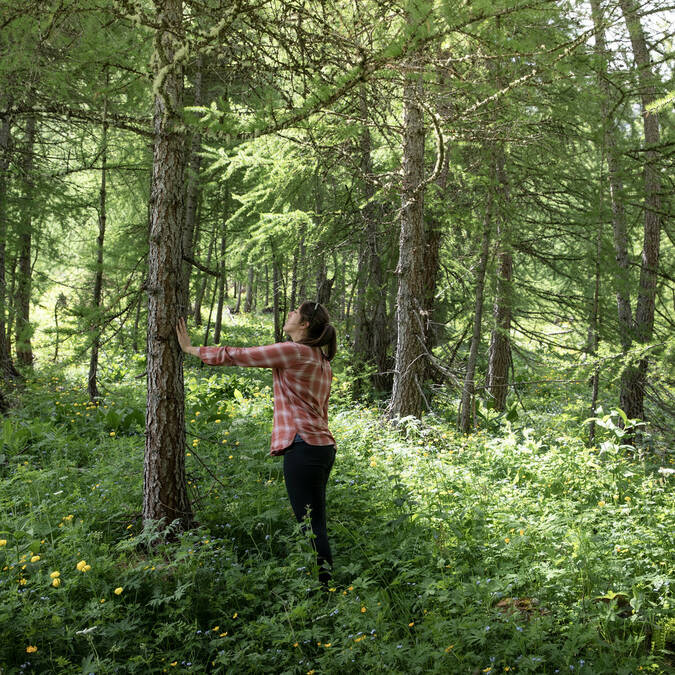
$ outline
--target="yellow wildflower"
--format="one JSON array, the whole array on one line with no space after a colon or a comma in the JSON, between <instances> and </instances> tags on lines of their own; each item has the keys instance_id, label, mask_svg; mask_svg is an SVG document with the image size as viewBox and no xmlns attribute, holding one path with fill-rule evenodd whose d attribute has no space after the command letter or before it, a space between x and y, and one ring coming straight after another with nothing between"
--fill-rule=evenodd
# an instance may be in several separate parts
<instances>
[{"instance_id":1,"label":"yellow wildflower","mask_svg":"<svg viewBox=\"0 0 675 675\"><path fill-rule=\"evenodd\" d=\"M602 501L598 501L598 505L599 507L603 507L605 506L605 502L601 500Z\"/></svg>"},{"instance_id":2,"label":"yellow wildflower","mask_svg":"<svg viewBox=\"0 0 675 675\"><path fill-rule=\"evenodd\" d=\"M58 588L61 584L61 579L59 578L54 578L52 581L52 586L56 588Z\"/></svg>"},{"instance_id":3,"label":"yellow wildflower","mask_svg":"<svg viewBox=\"0 0 675 675\"><path fill-rule=\"evenodd\" d=\"M7 540L5 539L0 539L0 547L3 547L7 545Z\"/></svg>"},{"instance_id":4,"label":"yellow wildflower","mask_svg":"<svg viewBox=\"0 0 675 675\"><path fill-rule=\"evenodd\" d=\"M509 537L505 537L504 541L508 544L510 542L510 538Z\"/></svg>"},{"instance_id":5,"label":"yellow wildflower","mask_svg":"<svg viewBox=\"0 0 675 675\"><path fill-rule=\"evenodd\" d=\"M236 612L235 612L232 618L235 619L238 617L238 613Z\"/></svg>"},{"instance_id":6,"label":"yellow wildflower","mask_svg":"<svg viewBox=\"0 0 675 675\"><path fill-rule=\"evenodd\" d=\"M113 431L109 433L110 437L115 437L116 433Z\"/></svg>"},{"instance_id":7,"label":"yellow wildflower","mask_svg":"<svg viewBox=\"0 0 675 675\"><path fill-rule=\"evenodd\" d=\"M367 610L365 606L364 605L361 609L361 613L365 613Z\"/></svg>"},{"instance_id":8,"label":"yellow wildflower","mask_svg":"<svg viewBox=\"0 0 675 675\"><path fill-rule=\"evenodd\" d=\"M50 578L54 579L59 577L60 576L60 572L58 571L52 571L54 572L50 573Z\"/></svg>"},{"instance_id":9,"label":"yellow wildflower","mask_svg":"<svg viewBox=\"0 0 675 675\"><path fill-rule=\"evenodd\" d=\"M413 627L414 625L414 621L413 621L409 623L408 626L409 627Z\"/></svg>"},{"instance_id":10,"label":"yellow wildflower","mask_svg":"<svg viewBox=\"0 0 675 675\"><path fill-rule=\"evenodd\" d=\"M40 560L40 556L39 555L35 555L31 557L30 561L31 563L35 563L39 561Z\"/></svg>"},{"instance_id":11,"label":"yellow wildflower","mask_svg":"<svg viewBox=\"0 0 675 675\"><path fill-rule=\"evenodd\" d=\"M121 595L123 591L123 587L118 587L114 589L114 593L117 595Z\"/></svg>"},{"instance_id":12,"label":"yellow wildflower","mask_svg":"<svg viewBox=\"0 0 675 675\"><path fill-rule=\"evenodd\" d=\"M29 653L34 653L38 651L38 650L37 646L29 645L28 647L27 645L26 652Z\"/></svg>"}]
</instances>

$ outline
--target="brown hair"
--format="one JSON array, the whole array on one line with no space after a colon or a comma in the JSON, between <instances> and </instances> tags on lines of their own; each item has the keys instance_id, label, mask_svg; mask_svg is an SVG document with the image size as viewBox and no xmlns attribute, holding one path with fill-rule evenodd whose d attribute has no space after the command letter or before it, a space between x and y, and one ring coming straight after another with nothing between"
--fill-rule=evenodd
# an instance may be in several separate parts
<instances>
[{"instance_id":1,"label":"brown hair","mask_svg":"<svg viewBox=\"0 0 675 675\"><path fill-rule=\"evenodd\" d=\"M337 342L335 329L330 322L329 314L323 305L317 302L303 302L299 309L301 320L308 322L307 333L307 337L297 342L310 346L316 346L321 347L324 354L330 361L335 356L337 349Z\"/></svg>"}]
</instances>

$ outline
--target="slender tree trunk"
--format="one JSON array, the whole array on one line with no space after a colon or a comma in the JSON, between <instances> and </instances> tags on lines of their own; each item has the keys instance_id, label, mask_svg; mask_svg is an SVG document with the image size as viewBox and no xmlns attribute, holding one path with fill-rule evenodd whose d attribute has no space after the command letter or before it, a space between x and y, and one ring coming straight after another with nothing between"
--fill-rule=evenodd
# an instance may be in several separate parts
<instances>
[{"instance_id":1,"label":"slender tree trunk","mask_svg":"<svg viewBox=\"0 0 675 675\"><path fill-rule=\"evenodd\" d=\"M201 163L201 134L197 130L192 134L187 175L187 182L185 202L185 224L183 232L183 252L185 257L192 258L194 254L194 245L197 209L200 191L199 178ZM180 312L186 319L189 312L190 302L189 294L192 263L182 260L182 277L181 282L182 296ZM194 105L199 106L203 103L202 88L203 55L199 54L197 60L193 83L194 91Z\"/></svg>"},{"instance_id":2,"label":"slender tree trunk","mask_svg":"<svg viewBox=\"0 0 675 675\"><path fill-rule=\"evenodd\" d=\"M292 266L291 277L291 292L290 303L293 308L296 308L299 303L297 303L298 272L299 258L299 244L294 251Z\"/></svg>"},{"instance_id":3,"label":"slender tree trunk","mask_svg":"<svg viewBox=\"0 0 675 675\"><path fill-rule=\"evenodd\" d=\"M34 160L34 146L36 131L35 117L31 115L27 120L26 131L26 147L23 165L24 181L24 194L19 235L19 263L16 297L16 333L15 338L17 359L22 365L31 366L33 362L33 356L31 344L30 306L31 292L31 269L32 219L34 184L33 172Z\"/></svg>"},{"instance_id":4,"label":"slender tree trunk","mask_svg":"<svg viewBox=\"0 0 675 675\"><path fill-rule=\"evenodd\" d=\"M424 195L424 154L425 132L423 113L420 102L423 92L422 77L415 74L407 74L404 89L404 135L402 200L398 266L397 321L398 332L392 396L388 411L390 417L420 416L423 408L422 378L426 368L424 346L424 325L422 316L424 300L424 244L425 236L423 215ZM419 59L411 65L419 66Z\"/></svg>"},{"instance_id":5,"label":"slender tree trunk","mask_svg":"<svg viewBox=\"0 0 675 675\"><path fill-rule=\"evenodd\" d=\"M306 284L307 278L307 269L305 237L306 237L306 226L303 222L300 227L300 231L298 253L298 258L299 274L297 294L297 303L300 304L307 300Z\"/></svg>"},{"instance_id":6,"label":"slender tree trunk","mask_svg":"<svg viewBox=\"0 0 675 675\"><path fill-rule=\"evenodd\" d=\"M193 319L196 326L201 326L202 321L201 316L202 305L208 282L208 274L203 273L200 283L199 283L194 306L194 314ZM214 231L210 240L207 252L206 267L210 268L213 252L218 234Z\"/></svg>"},{"instance_id":7,"label":"slender tree trunk","mask_svg":"<svg viewBox=\"0 0 675 675\"><path fill-rule=\"evenodd\" d=\"M659 168L659 153L660 137L659 118L657 112L648 112L647 107L657 99L656 77L653 71L646 39L634 0L618 0L629 32L640 88L645 147L644 158L644 233L634 330L636 341L645 346L652 340L655 306L655 297L660 253L661 209L660 194L662 189ZM622 378L620 405L628 417L644 419L644 397L648 360L645 355L638 364L627 367Z\"/></svg>"},{"instance_id":8,"label":"slender tree trunk","mask_svg":"<svg viewBox=\"0 0 675 675\"><path fill-rule=\"evenodd\" d=\"M596 33L595 42L595 51L602 65L602 71L597 78L602 95L601 102L601 114L603 122L603 141L607 163L609 188L612 212L613 241L617 266L614 277L616 290L619 336L624 356L630 350L632 342L633 323L630 296L630 275L628 251L628 240L621 179L620 154L617 147L618 132L615 122L610 113L611 107L610 91L607 70L607 54L602 11L599 0L591 0L592 14ZM631 382L635 368L630 366L624 367L621 378L621 392L631 388Z\"/></svg>"},{"instance_id":9,"label":"slender tree trunk","mask_svg":"<svg viewBox=\"0 0 675 675\"><path fill-rule=\"evenodd\" d=\"M106 203L106 175L107 153L107 136L108 128L107 111L108 101L106 93L103 104L101 170L101 180L99 196L99 233L97 241L97 260L95 274L93 306L94 319L91 328L92 341L88 379L88 398L92 401L100 397L97 385L97 374L100 343L100 311L102 292L104 242L107 218ZM109 74L106 68L106 89L109 82Z\"/></svg>"},{"instance_id":10,"label":"slender tree trunk","mask_svg":"<svg viewBox=\"0 0 675 675\"><path fill-rule=\"evenodd\" d=\"M281 317L281 274L280 265L277 256L276 250L272 246L273 283L273 301L274 323L274 338L275 342L279 342L283 341L283 323Z\"/></svg>"},{"instance_id":11,"label":"slender tree trunk","mask_svg":"<svg viewBox=\"0 0 675 675\"><path fill-rule=\"evenodd\" d=\"M465 378L459 413L459 430L464 433L469 433L472 425L472 417L475 388L475 373L478 350L480 344L483 306L483 301L485 274L489 252L489 244L492 214L489 200L484 219L480 256L476 275L475 308L474 312L473 331L466 369Z\"/></svg>"},{"instance_id":12,"label":"slender tree trunk","mask_svg":"<svg viewBox=\"0 0 675 675\"><path fill-rule=\"evenodd\" d=\"M219 270L220 272L217 282L218 290L218 296L216 316L214 328L214 344L219 344L220 340L225 293L225 266L226 244L226 231L224 222L223 227L223 232L221 237L220 258Z\"/></svg>"},{"instance_id":13,"label":"slender tree trunk","mask_svg":"<svg viewBox=\"0 0 675 675\"><path fill-rule=\"evenodd\" d=\"M12 361L7 336L6 310L8 297L6 279L7 209L6 200L8 176L11 148L11 119L9 111L2 116L0 127L0 378L7 376L15 377L19 375Z\"/></svg>"},{"instance_id":14,"label":"slender tree trunk","mask_svg":"<svg viewBox=\"0 0 675 675\"><path fill-rule=\"evenodd\" d=\"M599 344L599 329L600 285L600 267L601 245L602 238L600 228L598 228L596 239L594 284L593 299L591 310L591 315L589 324L588 347L589 354L595 359L597 355ZM590 411L590 418L595 417L599 390L599 368L596 363L591 380L592 396ZM595 422L591 421L589 428L589 442L592 446L595 441Z\"/></svg>"},{"instance_id":15,"label":"slender tree trunk","mask_svg":"<svg viewBox=\"0 0 675 675\"><path fill-rule=\"evenodd\" d=\"M158 26L155 41L155 79L157 90L155 95L152 200L149 245L147 362L147 397L143 521L163 520L166 525L176 520L180 528L189 528L193 521L185 480L185 433L182 353L178 344L175 327L180 316L183 227L185 214L184 195L185 138L180 131L183 88L182 66L174 58L184 38L182 0L154 0Z\"/></svg>"},{"instance_id":16,"label":"slender tree trunk","mask_svg":"<svg viewBox=\"0 0 675 675\"><path fill-rule=\"evenodd\" d=\"M245 302L244 307L244 313L250 313L252 309L253 299L254 275L254 268L250 265L248 269L247 289Z\"/></svg>"},{"instance_id":17,"label":"slender tree trunk","mask_svg":"<svg viewBox=\"0 0 675 675\"><path fill-rule=\"evenodd\" d=\"M241 300L243 288L243 284L240 280L238 283L237 296L237 302L235 310L236 315L240 312L241 306ZM241 276L241 267L239 267L239 273Z\"/></svg>"},{"instance_id":18,"label":"slender tree trunk","mask_svg":"<svg viewBox=\"0 0 675 675\"><path fill-rule=\"evenodd\" d=\"M265 308L269 308L269 267L266 263L265 268Z\"/></svg>"},{"instance_id":19,"label":"slender tree trunk","mask_svg":"<svg viewBox=\"0 0 675 675\"><path fill-rule=\"evenodd\" d=\"M503 147L496 151L495 162L496 168L495 173L497 182L496 193L498 200L497 234L498 238L497 273L496 291L493 308L494 327L492 332L489 353L487 384L489 392L493 399L495 411L504 411L508 392L508 376L511 359L510 331L512 308L512 287L513 263L509 232L505 212L509 198L509 190L505 172Z\"/></svg>"}]
</instances>

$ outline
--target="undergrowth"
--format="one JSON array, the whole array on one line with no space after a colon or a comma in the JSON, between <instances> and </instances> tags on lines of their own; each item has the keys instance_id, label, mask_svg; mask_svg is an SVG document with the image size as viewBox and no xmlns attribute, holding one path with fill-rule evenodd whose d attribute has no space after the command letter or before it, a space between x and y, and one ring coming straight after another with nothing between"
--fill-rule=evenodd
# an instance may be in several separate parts
<instances>
[{"instance_id":1,"label":"undergrowth","mask_svg":"<svg viewBox=\"0 0 675 675\"><path fill-rule=\"evenodd\" d=\"M580 410L553 409L538 391L526 403L528 416L498 417L483 409L483 429L467 437L457 434L445 412L388 425L375 404L354 403L347 368L336 367L330 426L337 440L338 456L328 487L329 531L335 556L335 579L328 592L319 590L310 544L293 520L284 487L281 461L267 456L271 418L271 377L263 371L201 368L194 360L186 369L187 457L188 487L199 525L191 531L166 538L171 523L142 528L144 388L142 359L110 353L103 368L106 397L94 404L85 398L82 373L53 367L38 369L17 396L20 403L0 423L0 673L138 673L175 672L282 673L498 673L611 673L666 672L671 665L675 628L671 583L673 571L673 468L668 455L639 457L625 441L616 413L601 416L596 447L587 448Z\"/></svg>"}]
</instances>

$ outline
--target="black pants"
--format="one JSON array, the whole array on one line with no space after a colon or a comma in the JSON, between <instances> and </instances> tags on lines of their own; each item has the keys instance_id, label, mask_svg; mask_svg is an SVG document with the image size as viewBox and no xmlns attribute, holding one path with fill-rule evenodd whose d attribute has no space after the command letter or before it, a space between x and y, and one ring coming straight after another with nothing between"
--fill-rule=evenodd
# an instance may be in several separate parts
<instances>
[{"instance_id":1,"label":"black pants","mask_svg":"<svg viewBox=\"0 0 675 675\"><path fill-rule=\"evenodd\" d=\"M309 507L312 531L315 537L314 541L319 569L319 577L322 583L328 583L331 577L330 571L333 561L327 534L326 517L326 484L335 459L335 449L334 445L322 446L309 445L296 434L294 442L284 453L284 477L291 505L298 522L302 522Z\"/></svg>"}]
</instances>

